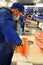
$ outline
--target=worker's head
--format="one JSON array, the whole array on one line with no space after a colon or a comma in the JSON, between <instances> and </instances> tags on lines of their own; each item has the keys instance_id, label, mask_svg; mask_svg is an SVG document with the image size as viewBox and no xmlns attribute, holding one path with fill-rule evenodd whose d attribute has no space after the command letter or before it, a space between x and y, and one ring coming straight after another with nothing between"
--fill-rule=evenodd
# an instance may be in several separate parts
<instances>
[{"instance_id":1,"label":"worker's head","mask_svg":"<svg viewBox=\"0 0 43 65\"><path fill-rule=\"evenodd\" d=\"M13 3L12 7L11 8L11 9L13 13L13 15L18 16L25 14L24 13L24 6L22 4L18 3Z\"/></svg>"}]
</instances>

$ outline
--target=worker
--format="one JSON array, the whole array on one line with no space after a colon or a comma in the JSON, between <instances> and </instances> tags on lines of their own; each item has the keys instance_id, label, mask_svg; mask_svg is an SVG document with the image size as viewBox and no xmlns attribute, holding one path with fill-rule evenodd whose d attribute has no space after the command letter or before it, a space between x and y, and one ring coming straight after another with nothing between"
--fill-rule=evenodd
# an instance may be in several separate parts
<instances>
[{"instance_id":1,"label":"worker","mask_svg":"<svg viewBox=\"0 0 43 65\"><path fill-rule=\"evenodd\" d=\"M19 12L23 13L24 11L24 6L22 4L18 3L13 3L12 7L10 8L12 9L9 9L5 7L1 7L0 10L0 65L10 65L11 64L11 60L13 55L13 50L14 52L13 45L15 49L16 46L18 46L22 45L22 41L19 36L15 29L15 25L13 24L15 24L13 20L12 15L15 15L21 13ZM18 9L18 13L17 11ZM15 11L16 11L16 12L15 13Z\"/></svg>"},{"instance_id":2,"label":"worker","mask_svg":"<svg viewBox=\"0 0 43 65\"><path fill-rule=\"evenodd\" d=\"M22 4L19 4L19 3L18 4L16 3L12 5L12 7L10 9L12 10L13 13L12 16L15 23L15 27L17 32L17 26L18 26L18 22L21 16L23 16L24 15L24 6ZM18 9L20 9L18 10ZM20 5L20 6L19 6ZM19 7L19 8L18 7ZM14 9L15 8L15 9Z\"/></svg>"}]
</instances>

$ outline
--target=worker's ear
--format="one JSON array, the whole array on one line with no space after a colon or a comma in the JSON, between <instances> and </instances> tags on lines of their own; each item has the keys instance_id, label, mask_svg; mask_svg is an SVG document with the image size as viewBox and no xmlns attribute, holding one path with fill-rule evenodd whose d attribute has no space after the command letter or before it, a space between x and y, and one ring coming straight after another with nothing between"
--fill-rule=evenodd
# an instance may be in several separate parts
<instances>
[{"instance_id":1,"label":"worker's ear","mask_svg":"<svg viewBox=\"0 0 43 65\"><path fill-rule=\"evenodd\" d=\"M0 8L2 8L2 5L0 5Z\"/></svg>"}]
</instances>

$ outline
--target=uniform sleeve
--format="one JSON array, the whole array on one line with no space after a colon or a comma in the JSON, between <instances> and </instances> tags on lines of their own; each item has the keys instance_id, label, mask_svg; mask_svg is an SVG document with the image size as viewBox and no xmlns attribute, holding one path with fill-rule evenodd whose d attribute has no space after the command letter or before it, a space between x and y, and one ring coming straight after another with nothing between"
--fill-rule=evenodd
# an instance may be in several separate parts
<instances>
[{"instance_id":1,"label":"uniform sleeve","mask_svg":"<svg viewBox=\"0 0 43 65\"><path fill-rule=\"evenodd\" d=\"M4 27L2 29L2 33L3 33L5 37L5 41L11 44L18 45L16 46L21 45L21 41L22 42L18 34L14 28L10 25L4 25Z\"/></svg>"}]
</instances>

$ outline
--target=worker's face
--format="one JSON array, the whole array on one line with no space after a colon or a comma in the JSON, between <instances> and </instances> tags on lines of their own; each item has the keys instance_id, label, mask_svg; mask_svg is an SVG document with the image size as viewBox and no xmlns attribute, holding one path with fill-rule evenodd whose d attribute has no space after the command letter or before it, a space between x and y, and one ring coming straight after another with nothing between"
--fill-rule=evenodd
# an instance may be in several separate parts
<instances>
[{"instance_id":1,"label":"worker's face","mask_svg":"<svg viewBox=\"0 0 43 65\"><path fill-rule=\"evenodd\" d=\"M13 15L13 16L17 16L18 18L19 14L19 10L17 9L12 9Z\"/></svg>"},{"instance_id":2,"label":"worker's face","mask_svg":"<svg viewBox=\"0 0 43 65\"><path fill-rule=\"evenodd\" d=\"M13 7L12 12L13 12L13 16L17 16L15 17L22 16L23 15L21 11L20 13L18 9L14 9Z\"/></svg>"},{"instance_id":3,"label":"worker's face","mask_svg":"<svg viewBox=\"0 0 43 65\"><path fill-rule=\"evenodd\" d=\"M2 5L0 3L0 8L2 8Z\"/></svg>"}]
</instances>

